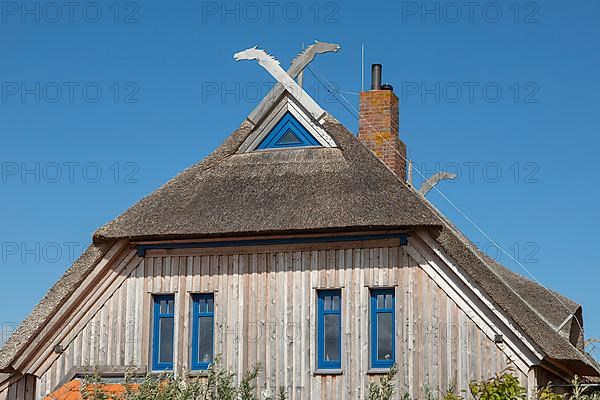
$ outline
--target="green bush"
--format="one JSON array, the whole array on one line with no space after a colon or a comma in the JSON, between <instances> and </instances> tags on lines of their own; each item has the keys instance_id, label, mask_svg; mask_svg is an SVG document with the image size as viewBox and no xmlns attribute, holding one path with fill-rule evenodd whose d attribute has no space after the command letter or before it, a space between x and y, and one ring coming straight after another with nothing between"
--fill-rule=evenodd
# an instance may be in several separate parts
<instances>
[{"instance_id":1,"label":"green bush","mask_svg":"<svg viewBox=\"0 0 600 400\"><path fill-rule=\"evenodd\" d=\"M185 374L174 375L170 373L155 375L148 374L139 384L134 385L130 374L126 374L123 394L115 396L102 391L103 379L97 373L85 377L82 383L82 396L84 400L254 400L258 400L257 395L256 381L260 371L260 365L254 367L244 375L239 384L235 384L235 374L221 366L221 358L217 356L215 362L209 366L206 377L190 377ZM526 400L526 390L512 373L510 368L492 378L481 382L473 382L468 385L471 393L476 400ZM396 364L377 382L371 382L368 387L367 400L391 400L395 392L394 380L398 370ZM587 388L581 384L580 379L576 377L573 382L573 391L568 400L600 400L600 393L587 393ZM536 400L564 400L565 396L554 393L550 385L538 390ZM455 391L455 386L450 384L441 400L465 400ZM271 399L287 400L288 396L285 387L280 387L276 396ZM424 387L426 400L438 400L434 393L428 386ZM402 400L410 400L410 395L406 393L402 396Z\"/></svg>"},{"instance_id":2,"label":"green bush","mask_svg":"<svg viewBox=\"0 0 600 400\"><path fill-rule=\"evenodd\" d=\"M518 379L512 374L510 369L508 369L492 378L482 382L473 382L469 384L469 388L473 396L478 400L526 400L526 389L522 387Z\"/></svg>"},{"instance_id":3,"label":"green bush","mask_svg":"<svg viewBox=\"0 0 600 400\"><path fill-rule=\"evenodd\" d=\"M568 400L600 400L600 393L598 392L588 394L589 388L583 385L579 377L576 375L572 382L573 388L572 393Z\"/></svg>"},{"instance_id":4,"label":"green bush","mask_svg":"<svg viewBox=\"0 0 600 400\"><path fill-rule=\"evenodd\" d=\"M537 394L536 399L539 400L564 400L564 396L553 392L550 386L551 385L548 385L538 391Z\"/></svg>"},{"instance_id":5,"label":"green bush","mask_svg":"<svg viewBox=\"0 0 600 400\"><path fill-rule=\"evenodd\" d=\"M102 391L103 380L97 373L86 377L82 384L82 396L84 400L106 400L111 398L115 400L257 400L256 387L255 383L260 371L260 365L254 367L244 375L238 385L235 384L235 374L225 369L220 363L220 357L216 357L215 362L209 366L206 377L190 377L185 374L180 374L176 376L171 373L164 373L157 376L148 374L139 385L134 385L130 375L126 375L123 394L115 396ZM287 396L286 390L281 387L277 399L285 400Z\"/></svg>"},{"instance_id":6,"label":"green bush","mask_svg":"<svg viewBox=\"0 0 600 400\"><path fill-rule=\"evenodd\" d=\"M285 387L281 386L279 389L277 400L287 400L287 393L285 389Z\"/></svg>"},{"instance_id":7,"label":"green bush","mask_svg":"<svg viewBox=\"0 0 600 400\"><path fill-rule=\"evenodd\" d=\"M372 382L369 384L367 398L369 400L388 400L392 399L395 390L395 386L393 382L394 378L397 373L397 366L393 365L388 372L388 373L381 378L379 383Z\"/></svg>"},{"instance_id":8,"label":"green bush","mask_svg":"<svg viewBox=\"0 0 600 400\"><path fill-rule=\"evenodd\" d=\"M456 391L456 389L454 384L449 384L445 394L443 397L443 400L464 400L462 396L459 395Z\"/></svg>"},{"instance_id":9,"label":"green bush","mask_svg":"<svg viewBox=\"0 0 600 400\"><path fill-rule=\"evenodd\" d=\"M446 393L441 397L441 400L464 400L464 398L457 393L454 383L450 383L446 389ZM426 384L424 388L424 394L425 400L437 400L440 398L434 393L440 390L433 390L430 386ZM410 400L410 396L405 395L404 400Z\"/></svg>"}]
</instances>

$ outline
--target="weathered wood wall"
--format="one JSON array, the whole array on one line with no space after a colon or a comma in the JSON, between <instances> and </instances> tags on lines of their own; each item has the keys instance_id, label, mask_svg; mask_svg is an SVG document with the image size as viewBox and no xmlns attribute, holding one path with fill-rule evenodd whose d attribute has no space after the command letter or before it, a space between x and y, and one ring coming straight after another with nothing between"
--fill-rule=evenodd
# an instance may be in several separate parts
<instances>
[{"instance_id":1,"label":"weathered wood wall","mask_svg":"<svg viewBox=\"0 0 600 400\"><path fill-rule=\"evenodd\" d=\"M8 381L6 387L0 387L0 400L33 400L37 399L36 394L36 377L32 375L26 375L12 378Z\"/></svg>"},{"instance_id":2,"label":"weathered wood wall","mask_svg":"<svg viewBox=\"0 0 600 400\"><path fill-rule=\"evenodd\" d=\"M37 398L53 390L71 368L84 365L148 365L149 358L152 293L176 293L176 369L188 369L191 293L215 292L215 352L222 353L224 364L241 373L256 362L264 367L257 384L261 390L286 387L292 399L364 399L369 380L378 378L369 374L369 287L396 287L396 322L399 398L403 391L422 399L426 387L443 390L452 382L459 390L466 389L471 380L488 378L511 363L506 354L476 326L406 253L399 243L383 243L341 244L331 249L282 246L258 249L203 249L168 251L148 251L145 257L58 358L41 376L38 383ZM314 376L316 353L315 335L316 291L320 288L342 288L343 374L336 376ZM518 371L521 382L527 383L526 373Z\"/></svg>"}]
</instances>

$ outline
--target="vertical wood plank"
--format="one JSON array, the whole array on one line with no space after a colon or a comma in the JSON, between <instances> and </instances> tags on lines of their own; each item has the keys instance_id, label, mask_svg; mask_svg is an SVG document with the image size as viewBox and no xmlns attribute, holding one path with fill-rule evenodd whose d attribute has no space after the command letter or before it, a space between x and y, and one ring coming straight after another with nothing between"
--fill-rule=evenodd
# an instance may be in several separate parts
<instances>
[{"instance_id":1,"label":"vertical wood plank","mask_svg":"<svg viewBox=\"0 0 600 400\"><path fill-rule=\"evenodd\" d=\"M443 394L449 384L454 383L458 390L465 389L471 380L486 378L505 367L509 361L506 356L399 246L386 247L300 250L296 249L209 255L149 257L142 259L127 279L109 296L88 325L84 326L61 355L40 378L32 392L36 398L57 383L71 366L106 364L118 366L133 364L148 365L151 339L152 312L151 293L176 293L176 366L181 369L189 368L190 292L215 292L216 351L223 354L225 365L236 371L238 380L247 368L260 361L264 369L257 383L261 391L268 387L273 393L281 386L286 386L291 399L363 399L366 395L368 382L379 378L365 375L370 365L370 333L369 287L396 287L396 357L399 368L397 398L407 391L414 398L422 398L424 385L428 385L435 394ZM342 359L344 374L339 376L316 376L316 291L320 288L342 288ZM27 380L13 390L22 390L26 398L29 384ZM528 375L519 372L519 378L527 383Z\"/></svg>"}]
</instances>

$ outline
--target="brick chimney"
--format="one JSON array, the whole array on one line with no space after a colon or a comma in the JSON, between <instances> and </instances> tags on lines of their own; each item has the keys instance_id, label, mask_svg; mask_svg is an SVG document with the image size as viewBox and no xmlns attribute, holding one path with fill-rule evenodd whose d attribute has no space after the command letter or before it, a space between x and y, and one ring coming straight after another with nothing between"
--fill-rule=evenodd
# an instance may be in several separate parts
<instances>
[{"instance_id":1,"label":"brick chimney","mask_svg":"<svg viewBox=\"0 0 600 400\"><path fill-rule=\"evenodd\" d=\"M394 94L392 86L387 84L381 85L381 64L372 64L372 81L371 90L360 93L360 103L359 110L360 114L358 138L397 175L403 180L406 180L406 145L399 139L399 98Z\"/></svg>"}]
</instances>

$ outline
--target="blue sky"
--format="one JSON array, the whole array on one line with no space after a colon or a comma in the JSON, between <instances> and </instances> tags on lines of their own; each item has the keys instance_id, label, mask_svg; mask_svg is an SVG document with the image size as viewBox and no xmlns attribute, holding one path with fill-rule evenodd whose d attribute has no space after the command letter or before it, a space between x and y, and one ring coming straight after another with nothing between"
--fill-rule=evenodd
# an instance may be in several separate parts
<instances>
[{"instance_id":1,"label":"blue sky","mask_svg":"<svg viewBox=\"0 0 600 400\"><path fill-rule=\"evenodd\" d=\"M91 240L91 233L181 170L207 155L235 129L272 84L272 79L254 63L233 61L232 53L259 44L287 66L303 44L316 39L342 44L341 53L318 56L311 69L332 83L356 108L361 84L361 44L366 46L366 65L383 63L383 79L393 85L401 101L400 129L416 167L427 176L440 169L458 173L458 180L439 185L444 194L509 252L542 283L583 304L587 336L600 337L599 261L597 223L599 218L596 152L600 145L598 133L600 41L600 2L590 0L569 4L561 1L471 2L354 1L262 2L181 1L176 3L149 1L82 1L76 4L2 1L0 15L0 132L3 140L0 149L0 267L2 271L0 320L7 331L23 318ZM429 198L490 254L518 272L527 273L501 253L438 194ZM355 132L358 121L307 73L304 87L325 108Z\"/></svg>"}]
</instances>

